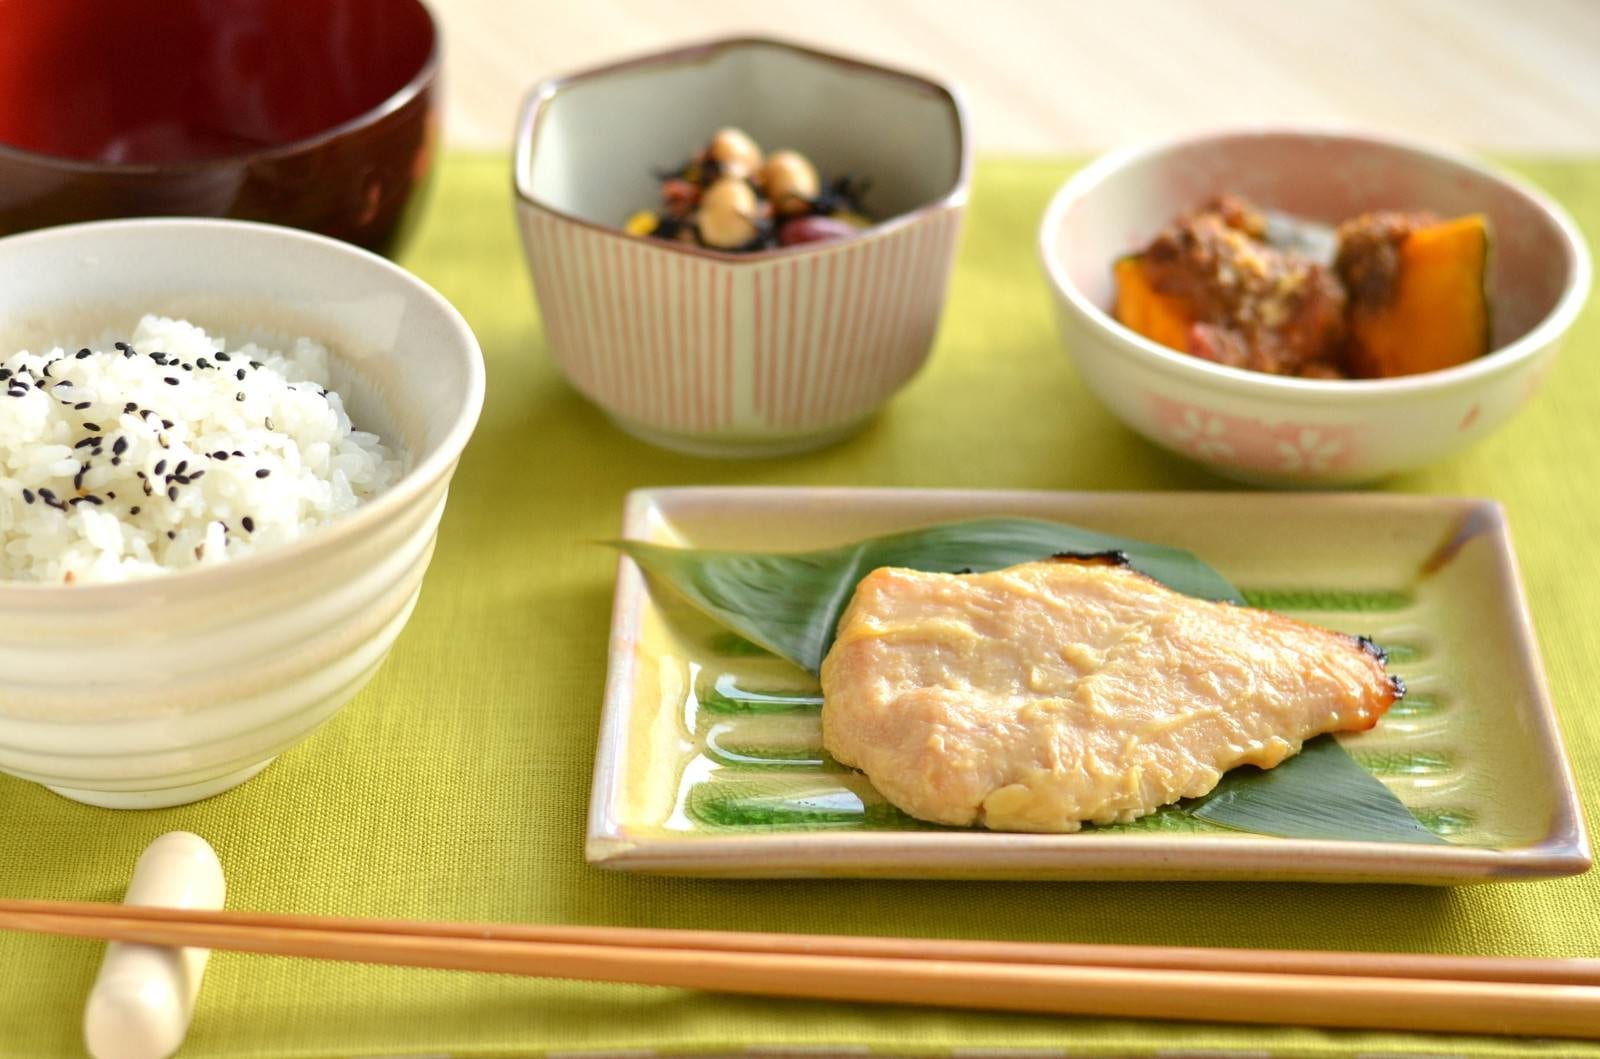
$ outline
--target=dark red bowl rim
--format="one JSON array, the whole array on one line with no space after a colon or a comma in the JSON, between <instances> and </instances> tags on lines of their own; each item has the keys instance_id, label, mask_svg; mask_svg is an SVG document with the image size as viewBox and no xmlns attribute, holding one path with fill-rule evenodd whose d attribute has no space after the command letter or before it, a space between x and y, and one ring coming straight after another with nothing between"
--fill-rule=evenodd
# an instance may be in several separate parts
<instances>
[{"instance_id":1,"label":"dark red bowl rim","mask_svg":"<svg viewBox=\"0 0 1600 1059\"><path fill-rule=\"evenodd\" d=\"M33 150L0 141L0 160L10 159L74 172L110 175L151 175L175 172L193 172L221 165L247 163L289 156L317 148L357 130L374 125L403 109L424 92L436 78L442 61L442 35L438 18L427 0L411 0L422 12L432 32L430 52L409 80L379 104L351 118L306 137L262 148L166 162L145 162L127 163L78 158Z\"/></svg>"}]
</instances>

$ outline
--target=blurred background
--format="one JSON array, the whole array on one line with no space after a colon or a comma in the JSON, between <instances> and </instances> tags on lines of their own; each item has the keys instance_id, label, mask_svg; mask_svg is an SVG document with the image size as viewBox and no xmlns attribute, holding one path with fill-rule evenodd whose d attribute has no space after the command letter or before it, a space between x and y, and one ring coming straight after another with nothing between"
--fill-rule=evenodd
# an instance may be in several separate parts
<instances>
[{"instance_id":1,"label":"blurred background","mask_svg":"<svg viewBox=\"0 0 1600 1059\"><path fill-rule=\"evenodd\" d=\"M1600 3L1595 0L1320 0L1277 4L1256 0L1136 0L1114 3L972 0L587 0L432 0L446 34L446 135L454 147L506 148L517 107L528 86L540 78L694 39L741 33L771 34L881 59L957 82L965 94L978 148L987 152L1054 153L1096 150L1145 137L1228 123L1306 121L1351 123L1496 151L1568 154L1600 151Z\"/></svg>"}]
</instances>

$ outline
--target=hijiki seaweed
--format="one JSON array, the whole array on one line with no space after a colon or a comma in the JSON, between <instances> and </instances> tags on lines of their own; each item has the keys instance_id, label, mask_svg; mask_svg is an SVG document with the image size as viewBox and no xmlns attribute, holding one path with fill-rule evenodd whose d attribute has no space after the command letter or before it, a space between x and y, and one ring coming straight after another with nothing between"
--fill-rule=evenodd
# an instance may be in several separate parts
<instances>
[{"instance_id":1,"label":"hijiki seaweed","mask_svg":"<svg viewBox=\"0 0 1600 1059\"><path fill-rule=\"evenodd\" d=\"M844 174L824 186L814 165L801 152L785 149L766 155L750 136L735 128L723 128L680 166L654 174L660 184L661 206L637 212L626 221L625 230L632 235L687 243L718 250L741 253L848 237L871 223L861 203L870 186L855 175Z\"/></svg>"}]
</instances>

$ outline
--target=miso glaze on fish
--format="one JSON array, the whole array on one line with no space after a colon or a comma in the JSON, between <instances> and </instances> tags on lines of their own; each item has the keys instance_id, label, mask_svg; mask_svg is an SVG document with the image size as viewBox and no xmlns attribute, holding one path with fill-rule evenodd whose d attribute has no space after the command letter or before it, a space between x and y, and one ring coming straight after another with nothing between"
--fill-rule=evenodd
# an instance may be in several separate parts
<instances>
[{"instance_id":1,"label":"miso glaze on fish","mask_svg":"<svg viewBox=\"0 0 1600 1059\"><path fill-rule=\"evenodd\" d=\"M890 802L915 817L939 823L1033 832L1075 832L1085 823L1129 822L1165 804L1211 791L1226 770L1245 764L1271 768L1298 751L1303 741L1324 732L1370 729L1404 690L1369 642L1260 610L1184 596L1131 569L1121 556L1059 557L980 574L933 574L893 568L876 569L859 583L822 668L824 742L839 762L861 769Z\"/></svg>"}]
</instances>

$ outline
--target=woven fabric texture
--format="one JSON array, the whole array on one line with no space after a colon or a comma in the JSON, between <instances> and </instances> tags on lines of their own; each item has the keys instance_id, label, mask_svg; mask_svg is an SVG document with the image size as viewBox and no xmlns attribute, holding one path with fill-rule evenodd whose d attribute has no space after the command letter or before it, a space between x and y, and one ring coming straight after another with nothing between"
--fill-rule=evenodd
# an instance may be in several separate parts
<instances>
[{"instance_id":1,"label":"woven fabric texture","mask_svg":"<svg viewBox=\"0 0 1600 1059\"><path fill-rule=\"evenodd\" d=\"M948 307L931 364L860 436L822 453L763 463L709 462L658 451L624 436L562 381L547 353L516 239L506 157L456 154L442 161L423 228L402 262L456 303L477 332L489 362L489 403L456 480L420 606L382 672L338 717L247 785L196 806L132 814L77 806L26 783L0 776L0 895L116 901L140 849L159 833L184 827L210 838L227 866L231 907L318 914L1203 945L1238 945L1548 956L1600 954L1600 873L1561 881L1454 889L1263 884L1066 884L855 881L714 881L630 876L587 867L582 848L616 557L598 542L617 533L624 492L638 486L688 484L892 485L917 487L1166 490L1230 486L1135 437L1088 395L1057 342L1033 241L1045 199L1072 169L1070 162L992 160L981 164ZM1262 1054L1299 1059L1340 1056L1600 1056L1600 1048L1557 1042L1030 1017L733 998L689 992L322 963L216 953L183 1057L224 1059L400 1055L507 1056L646 1049L703 1055L750 1048L950 1054L952 1050L1084 1056ZM1386 489L1499 497L1507 506L1554 694L1591 820L1600 816L1600 575L1596 575L1596 468L1600 468L1600 314L1591 302L1542 393L1507 427L1460 458L1385 484ZM0 1058L78 1056L82 1005L102 948L89 942L0 933ZM1563 202L1591 235L1600 234L1600 162L1521 162L1514 166Z\"/></svg>"}]
</instances>

